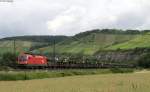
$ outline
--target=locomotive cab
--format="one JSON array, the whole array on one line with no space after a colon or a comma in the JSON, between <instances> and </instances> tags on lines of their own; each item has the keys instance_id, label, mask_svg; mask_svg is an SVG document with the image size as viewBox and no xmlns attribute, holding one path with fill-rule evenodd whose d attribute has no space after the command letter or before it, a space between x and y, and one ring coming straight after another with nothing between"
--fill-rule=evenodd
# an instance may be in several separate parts
<instances>
[{"instance_id":1,"label":"locomotive cab","mask_svg":"<svg viewBox=\"0 0 150 92\"><path fill-rule=\"evenodd\" d=\"M18 56L18 64L27 64L28 58L28 56L24 54L22 54Z\"/></svg>"}]
</instances>

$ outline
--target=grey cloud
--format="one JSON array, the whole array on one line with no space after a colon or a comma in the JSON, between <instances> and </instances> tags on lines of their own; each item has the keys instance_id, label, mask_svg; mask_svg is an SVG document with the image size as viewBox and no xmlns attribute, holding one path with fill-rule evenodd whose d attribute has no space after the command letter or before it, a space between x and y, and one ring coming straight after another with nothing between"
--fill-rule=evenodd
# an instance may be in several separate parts
<instances>
[{"instance_id":1,"label":"grey cloud","mask_svg":"<svg viewBox=\"0 0 150 92\"><path fill-rule=\"evenodd\" d=\"M116 28L129 29L127 28L147 29L149 28L150 20L150 16L149 18L150 13L148 12L150 7L150 1L146 0L141 0L143 1L137 0L89 0L67 0L69 1L63 0L35 0L37 1L31 0L14 0L14 3L10 4L4 4L0 3L0 37L12 36L19 35L45 35L43 34L50 35L54 35L52 34L59 35L73 35L77 33L92 29L101 28L99 29L106 28Z\"/></svg>"},{"instance_id":2,"label":"grey cloud","mask_svg":"<svg viewBox=\"0 0 150 92\"><path fill-rule=\"evenodd\" d=\"M135 29L141 26L146 22L147 18L148 17L140 14L141 13L136 13L132 12L132 14L130 11L129 13L120 15L119 17L118 15L118 18L115 24L116 27L124 29Z\"/></svg>"}]
</instances>

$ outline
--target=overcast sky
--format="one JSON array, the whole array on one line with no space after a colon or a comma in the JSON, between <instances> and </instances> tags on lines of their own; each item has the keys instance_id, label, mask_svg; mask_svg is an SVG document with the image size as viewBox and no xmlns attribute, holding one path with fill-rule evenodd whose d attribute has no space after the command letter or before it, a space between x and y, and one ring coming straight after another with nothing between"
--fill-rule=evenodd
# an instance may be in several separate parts
<instances>
[{"instance_id":1,"label":"overcast sky","mask_svg":"<svg viewBox=\"0 0 150 92\"><path fill-rule=\"evenodd\" d=\"M150 0L14 0L14 2L12 3L0 2L0 38L3 37L9 36L24 35L73 35L77 33L93 29L97 29L97 28L101 29L106 28L130 29L150 29Z\"/></svg>"}]
</instances>

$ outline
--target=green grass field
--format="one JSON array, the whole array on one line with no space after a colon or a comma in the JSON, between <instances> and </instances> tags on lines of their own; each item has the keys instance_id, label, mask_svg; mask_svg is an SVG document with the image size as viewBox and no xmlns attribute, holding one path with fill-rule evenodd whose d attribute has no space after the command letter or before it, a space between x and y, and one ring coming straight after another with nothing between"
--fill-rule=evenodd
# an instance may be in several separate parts
<instances>
[{"instance_id":1,"label":"green grass field","mask_svg":"<svg viewBox=\"0 0 150 92\"><path fill-rule=\"evenodd\" d=\"M98 74L103 74L118 73L130 73L134 72L134 69L124 68L114 68L110 69L69 69L65 70L67 69L61 70L55 70L47 71L49 70L43 71L42 70L34 71L36 70L32 71L14 71L16 70L12 71L11 70L5 71L7 70L3 71L0 71L0 81L5 81L20 80L26 80L39 79L48 78L63 77L69 76L82 75L89 75L93 74L91 75Z\"/></svg>"},{"instance_id":2,"label":"green grass field","mask_svg":"<svg viewBox=\"0 0 150 92\"><path fill-rule=\"evenodd\" d=\"M150 72L139 72L139 73L121 74L110 74L92 75L79 76L63 77L59 78L41 79L36 80L20 81L0 81L0 92L150 92Z\"/></svg>"}]
</instances>

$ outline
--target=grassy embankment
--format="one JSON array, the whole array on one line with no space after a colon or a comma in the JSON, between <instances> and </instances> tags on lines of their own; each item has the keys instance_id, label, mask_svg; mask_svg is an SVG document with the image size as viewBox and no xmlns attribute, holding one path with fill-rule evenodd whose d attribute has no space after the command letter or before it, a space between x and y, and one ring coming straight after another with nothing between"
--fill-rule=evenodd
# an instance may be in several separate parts
<instances>
[{"instance_id":1,"label":"grassy embankment","mask_svg":"<svg viewBox=\"0 0 150 92\"><path fill-rule=\"evenodd\" d=\"M102 74L117 73L130 73L134 71L133 69L81 69L75 70L77 69L73 69L69 70L59 70L43 71L7 71L9 72L5 71L1 71L0 74L0 78L1 82L3 80L9 81L10 80L25 80L38 79L47 78L62 77L68 76L83 75L87 75Z\"/></svg>"}]
</instances>

